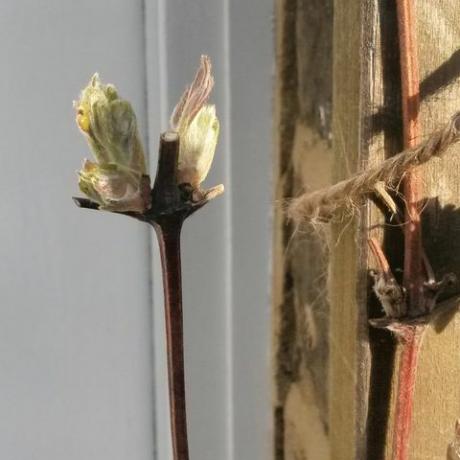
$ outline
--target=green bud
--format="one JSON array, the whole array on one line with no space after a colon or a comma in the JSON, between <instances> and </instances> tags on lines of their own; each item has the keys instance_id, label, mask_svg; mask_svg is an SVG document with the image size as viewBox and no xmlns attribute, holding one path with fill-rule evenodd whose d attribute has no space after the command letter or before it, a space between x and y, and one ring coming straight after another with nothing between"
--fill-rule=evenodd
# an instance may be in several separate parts
<instances>
[{"instance_id":1,"label":"green bud","mask_svg":"<svg viewBox=\"0 0 460 460\"><path fill-rule=\"evenodd\" d=\"M142 203L142 189L146 172L145 159L137 128L136 118L130 102L120 99L114 86L102 84L96 73L90 81L87 87L83 89L79 100L74 104L77 112L76 121L79 127L85 136L96 160L96 164L86 160L79 174L79 185L81 190L91 199L99 203L103 208L118 211L145 211L146 205Z\"/></svg>"},{"instance_id":2,"label":"green bud","mask_svg":"<svg viewBox=\"0 0 460 460\"><path fill-rule=\"evenodd\" d=\"M187 125L180 134L180 147L178 165L178 179L179 183L189 183L194 187L198 187L200 183L204 181L209 171L213 160L218 138L219 130L219 122L215 112L215 106L207 105L202 107L191 123Z\"/></svg>"},{"instance_id":3,"label":"green bud","mask_svg":"<svg viewBox=\"0 0 460 460\"><path fill-rule=\"evenodd\" d=\"M142 195L141 185L142 181L136 173L129 169L112 163L101 165L85 160L82 168L79 174L79 186L82 192L95 202L99 203L102 209L121 212L126 211L144 212L145 208L145 202Z\"/></svg>"},{"instance_id":4,"label":"green bud","mask_svg":"<svg viewBox=\"0 0 460 460\"><path fill-rule=\"evenodd\" d=\"M194 188L198 188L207 176L212 163L217 143L219 131L219 123L214 106L206 105L210 93L214 84L214 80L211 71L211 62L207 56L202 56L199 68L192 84L184 92L171 117L171 127L178 132L180 140L180 147L178 165L178 183L190 183Z\"/></svg>"}]
</instances>

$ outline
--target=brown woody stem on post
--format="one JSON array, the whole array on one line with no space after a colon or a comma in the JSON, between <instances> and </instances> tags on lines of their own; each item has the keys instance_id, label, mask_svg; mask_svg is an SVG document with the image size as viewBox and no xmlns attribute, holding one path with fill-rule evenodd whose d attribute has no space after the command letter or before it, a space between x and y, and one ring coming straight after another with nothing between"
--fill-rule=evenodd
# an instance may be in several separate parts
<instances>
[{"instance_id":1,"label":"brown woody stem on post","mask_svg":"<svg viewBox=\"0 0 460 460\"><path fill-rule=\"evenodd\" d=\"M420 84L419 75L415 15L413 0L397 0L397 11L401 72L401 79L404 143L405 148L414 147L420 134L419 111L419 88ZM418 207L421 197L420 172L412 168L407 173L404 179L404 196L406 204L405 212L404 241L404 261L403 284L406 290L408 299L407 307L409 316L416 316L424 312L425 305L422 267L423 259L422 236L420 213ZM402 348L400 358L393 442L393 460L408 460L410 433L412 424L414 392L419 352L425 326L404 325L401 330L396 331Z\"/></svg>"},{"instance_id":2,"label":"brown woody stem on post","mask_svg":"<svg viewBox=\"0 0 460 460\"><path fill-rule=\"evenodd\" d=\"M420 133L419 110L419 75L414 4L413 0L397 0L401 71L402 103L403 116L404 148L411 148L416 146ZM422 236L420 213L418 207L422 197L420 171L409 168L404 179L404 196L406 203L405 211L406 215L404 230L405 241L404 250L404 278L403 283L407 291L409 303L409 316L416 316L424 312L422 261L423 261Z\"/></svg>"}]
</instances>

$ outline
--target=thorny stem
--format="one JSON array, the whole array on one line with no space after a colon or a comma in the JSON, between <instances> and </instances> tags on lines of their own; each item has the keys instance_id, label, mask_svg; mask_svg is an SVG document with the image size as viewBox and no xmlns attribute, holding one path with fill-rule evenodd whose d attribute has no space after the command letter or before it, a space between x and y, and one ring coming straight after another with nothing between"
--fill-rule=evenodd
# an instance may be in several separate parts
<instances>
[{"instance_id":1,"label":"thorny stem","mask_svg":"<svg viewBox=\"0 0 460 460\"><path fill-rule=\"evenodd\" d=\"M409 148L415 145L420 134L419 113L419 77L417 43L415 25L414 0L397 0L397 10L401 71L402 102L404 137L404 147ZM406 204L405 217L406 224L404 228L404 265L403 284L407 290L408 312L409 316L419 314L424 307L423 278L422 263L423 259L422 238L420 214L418 207L421 197L420 173L413 168L407 172L404 182L404 195ZM408 460L409 441L412 422L414 393L419 351L425 326L412 326L408 325L398 334L401 345L399 368L393 443L393 460Z\"/></svg>"}]
</instances>

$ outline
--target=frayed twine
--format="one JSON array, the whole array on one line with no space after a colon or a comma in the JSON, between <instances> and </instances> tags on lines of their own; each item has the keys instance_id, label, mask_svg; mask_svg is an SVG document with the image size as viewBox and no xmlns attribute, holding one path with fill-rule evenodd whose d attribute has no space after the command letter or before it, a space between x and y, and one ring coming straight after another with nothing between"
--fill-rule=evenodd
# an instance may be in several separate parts
<instances>
[{"instance_id":1,"label":"frayed twine","mask_svg":"<svg viewBox=\"0 0 460 460\"><path fill-rule=\"evenodd\" d=\"M428 139L412 149L408 149L386 160L381 163L355 175L332 186L310 193L306 193L292 200L287 209L287 216L298 224L305 221L330 221L338 211L351 211L362 203L364 199L378 190L382 183L388 188L395 186L409 169L423 164L429 161L434 157L440 157L445 154L448 148L460 140L460 112L456 112L444 127L433 133Z\"/></svg>"}]
</instances>

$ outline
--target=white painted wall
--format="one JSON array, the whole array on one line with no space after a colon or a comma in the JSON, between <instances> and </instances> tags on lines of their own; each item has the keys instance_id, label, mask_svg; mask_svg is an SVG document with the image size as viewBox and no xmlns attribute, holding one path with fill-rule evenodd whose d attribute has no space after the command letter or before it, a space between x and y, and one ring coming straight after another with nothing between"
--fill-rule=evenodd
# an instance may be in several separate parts
<instances>
[{"instance_id":1,"label":"white painted wall","mask_svg":"<svg viewBox=\"0 0 460 460\"><path fill-rule=\"evenodd\" d=\"M126 218L78 210L69 198L77 192L75 173L88 150L74 123L71 103L94 70L117 85L121 94L133 102L150 152L152 174L155 168L158 133L166 128L169 113L187 82L192 78L201 52L209 54L214 62L216 85L213 98L222 122L222 135L208 186L223 182L227 193L191 218L184 228L183 243L187 382L191 460L244 460L270 458L269 287L271 132L272 3L265 0L81 0L11 1L0 2L0 92L3 108L0 112L0 188L3 208L0 238L0 459L15 460L90 460L145 459L170 460L170 451L164 353L162 300L156 244L146 226Z\"/></svg>"}]
</instances>

